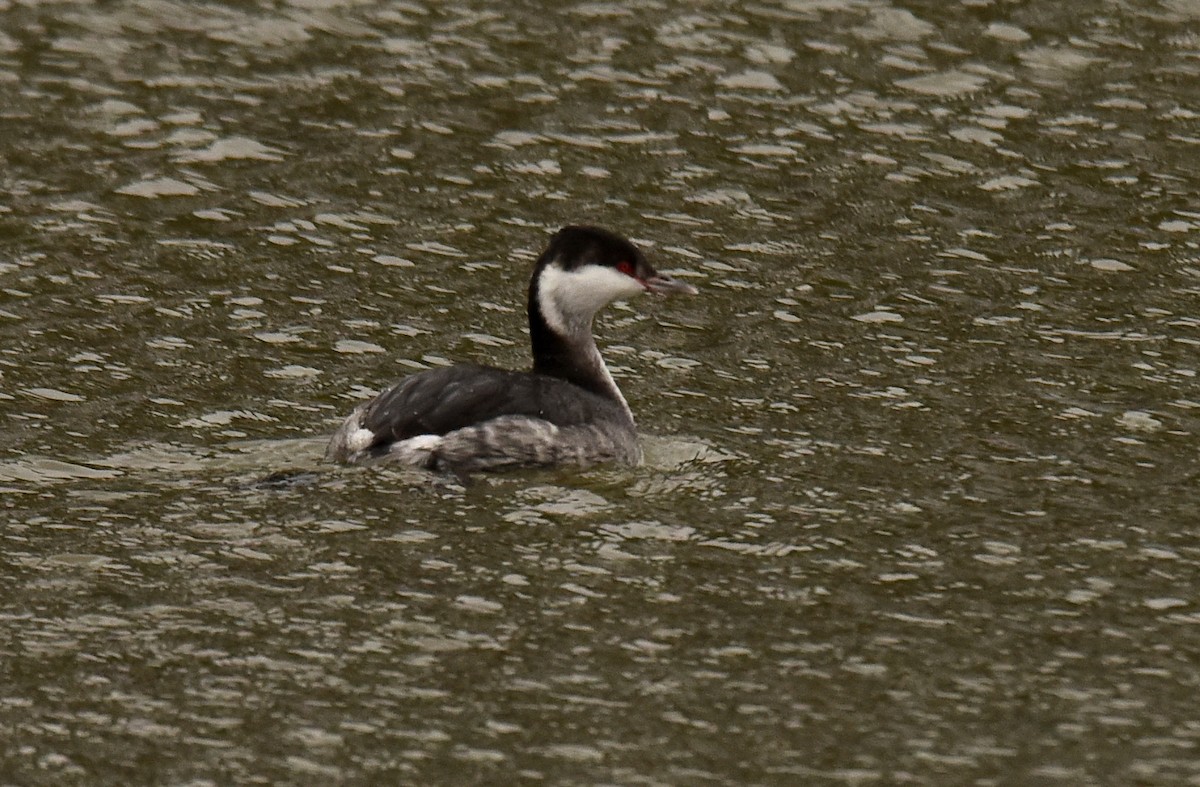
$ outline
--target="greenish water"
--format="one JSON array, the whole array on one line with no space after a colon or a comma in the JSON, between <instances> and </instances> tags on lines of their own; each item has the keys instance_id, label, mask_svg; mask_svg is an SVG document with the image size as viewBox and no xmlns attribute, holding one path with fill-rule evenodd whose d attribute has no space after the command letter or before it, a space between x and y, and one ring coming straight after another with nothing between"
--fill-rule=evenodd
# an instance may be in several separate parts
<instances>
[{"instance_id":1,"label":"greenish water","mask_svg":"<svg viewBox=\"0 0 1200 787\"><path fill-rule=\"evenodd\" d=\"M1200 7L1195 2L947 3L799 0L757 3L397 3L306 0L272 4L0 1L0 784L1197 784L1200 740L1200 457L1200 200ZM457 360L524 365L523 287L531 261L555 227L586 220L636 237L657 266L689 277L700 298L617 305L599 323L601 345L646 434L646 466L486 477L470 486L397 468L330 468L319 463L325 435L356 402L411 370ZM267 489L253 482L277 471L302 471L306 483Z\"/></svg>"}]
</instances>

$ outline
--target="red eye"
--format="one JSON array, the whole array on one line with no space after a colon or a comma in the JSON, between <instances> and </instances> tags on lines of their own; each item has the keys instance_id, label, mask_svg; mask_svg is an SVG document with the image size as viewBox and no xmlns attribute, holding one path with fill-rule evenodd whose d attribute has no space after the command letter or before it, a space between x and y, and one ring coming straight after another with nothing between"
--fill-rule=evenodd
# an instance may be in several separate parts
<instances>
[{"instance_id":1,"label":"red eye","mask_svg":"<svg viewBox=\"0 0 1200 787\"><path fill-rule=\"evenodd\" d=\"M622 273L629 276L634 276L634 267L629 261L622 261L617 265L617 269Z\"/></svg>"}]
</instances>

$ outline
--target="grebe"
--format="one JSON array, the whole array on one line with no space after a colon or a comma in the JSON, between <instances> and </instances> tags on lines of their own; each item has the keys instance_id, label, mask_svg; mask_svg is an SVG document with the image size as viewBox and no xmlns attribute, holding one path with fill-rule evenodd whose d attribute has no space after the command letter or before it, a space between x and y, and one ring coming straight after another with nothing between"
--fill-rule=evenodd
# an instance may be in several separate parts
<instances>
[{"instance_id":1,"label":"grebe","mask_svg":"<svg viewBox=\"0 0 1200 787\"><path fill-rule=\"evenodd\" d=\"M595 313L607 304L645 292L660 294L696 294L695 287L656 271L632 242L608 230L587 226L567 226L555 234L535 264L528 289L528 317L533 359L532 371L521 372L466 363L417 373L355 408L333 435L326 452L326 460L353 463L378 459L455 472L538 466L573 465L583 467L611 460L635 465L641 461L633 414L598 351L591 329Z\"/></svg>"}]
</instances>

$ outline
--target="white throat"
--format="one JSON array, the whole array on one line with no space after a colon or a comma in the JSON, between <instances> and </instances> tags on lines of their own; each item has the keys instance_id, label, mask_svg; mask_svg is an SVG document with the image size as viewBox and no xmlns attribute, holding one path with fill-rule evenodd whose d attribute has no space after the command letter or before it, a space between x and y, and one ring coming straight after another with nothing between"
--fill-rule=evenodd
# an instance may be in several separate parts
<instances>
[{"instance_id":1,"label":"white throat","mask_svg":"<svg viewBox=\"0 0 1200 787\"><path fill-rule=\"evenodd\" d=\"M632 421L632 412L597 348L592 331L592 322L597 311L610 303L645 292L645 287L636 279L608 266L587 265L572 271L566 271L555 265L547 265L538 276L538 305L548 327L575 347L599 373Z\"/></svg>"},{"instance_id":2,"label":"white throat","mask_svg":"<svg viewBox=\"0 0 1200 787\"><path fill-rule=\"evenodd\" d=\"M572 271L566 271L554 264L545 267L539 274L538 289L538 304L549 327L564 337L573 340L591 336L591 325L596 311L613 302L639 294L646 289L638 280L611 267L595 265L586 265Z\"/></svg>"}]
</instances>

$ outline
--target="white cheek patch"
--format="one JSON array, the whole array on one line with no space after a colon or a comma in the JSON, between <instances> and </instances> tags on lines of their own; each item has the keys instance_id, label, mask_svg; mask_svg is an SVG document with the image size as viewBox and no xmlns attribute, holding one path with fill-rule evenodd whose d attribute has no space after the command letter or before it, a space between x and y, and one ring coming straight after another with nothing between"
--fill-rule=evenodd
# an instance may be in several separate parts
<instances>
[{"instance_id":1,"label":"white cheek patch","mask_svg":"<svg viewBox=\"0 0 1200 787\"><path fill-rule=\"evenodd\" d=\"M610 303L645 292L645 286L636 279L611 267L595 265L588 265L573 271L565 271L552 264L543 269L539 277L539 303L544 317L552 329L563 334L574 334L580 327L588 325L596 312Z\"/></svg>"}]
</instances>

